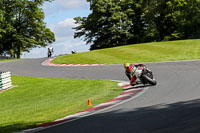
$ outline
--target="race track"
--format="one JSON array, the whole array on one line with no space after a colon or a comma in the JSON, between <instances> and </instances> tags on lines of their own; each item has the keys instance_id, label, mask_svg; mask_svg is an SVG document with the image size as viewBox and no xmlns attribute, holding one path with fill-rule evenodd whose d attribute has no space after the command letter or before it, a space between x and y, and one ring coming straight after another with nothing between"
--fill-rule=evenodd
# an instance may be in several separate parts
<instances>
[{"instance_id":1,"label":"race track","mask_svg":"<svg viewBox=\"0 0 200 133\"><path fill-rule=\"evenodd\" d=\"M157 85L149 88L148 91L140 96L125 103L96 114L73 121L71 122L48 128L38 132L43 133L114 133L168 133L177 132L183 133L200 132L200 75L200 61L188 61L184 62L153 63L145 63L153 72L158 83ZM124 74L123 65L114 65L90 67L54 67L42 66L41 63L47 59L43 58L43 59L22 60L18 61L4 62L0 62L0 71L11 71L12 75L30 76L37 77L69 78L101 79L106 80L121 80L128 81Z\"/></svg>"}]
</instances>

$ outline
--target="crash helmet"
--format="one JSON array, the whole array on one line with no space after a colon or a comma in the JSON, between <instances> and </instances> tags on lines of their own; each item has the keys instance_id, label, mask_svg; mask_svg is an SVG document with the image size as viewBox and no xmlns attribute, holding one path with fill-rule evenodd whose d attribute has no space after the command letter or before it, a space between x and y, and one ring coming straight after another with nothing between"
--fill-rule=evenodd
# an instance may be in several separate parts
<instances>
[{"instance_id":1,"label":"crash helmet","mask_svg":"<svg viewBox=\"0 0 200 133\"><path fill-rule=\"evenodd\" d=\"M130 63L124 63L124 69L130 69Z\"/></svg>"}]
</instances>

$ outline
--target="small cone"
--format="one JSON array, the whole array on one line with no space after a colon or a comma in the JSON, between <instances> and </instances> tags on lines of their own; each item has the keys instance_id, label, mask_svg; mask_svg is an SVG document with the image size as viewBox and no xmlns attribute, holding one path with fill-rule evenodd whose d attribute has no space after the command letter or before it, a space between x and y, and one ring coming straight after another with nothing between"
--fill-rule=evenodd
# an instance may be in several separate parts
<instances>
[{"instance_id":1,"label":"small cone","mask_svg":"<svg viewBox=\"0 0 200 133\"><path fill-rule=\"evenodd\" d=\"M92 106L92 104L90 99L88 99L88 106Z\"/></svg>"}]
</instances>

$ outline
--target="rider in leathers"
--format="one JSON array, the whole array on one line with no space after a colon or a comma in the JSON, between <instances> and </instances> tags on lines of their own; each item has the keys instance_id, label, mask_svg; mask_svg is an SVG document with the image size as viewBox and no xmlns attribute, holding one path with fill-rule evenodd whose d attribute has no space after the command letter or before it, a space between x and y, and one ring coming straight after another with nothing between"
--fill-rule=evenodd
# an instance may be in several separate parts
<instances>
[{"instance_id":1,"label":"rider in leathers","mask_svg":"<svg viewBox=\"0 0 200 133\"><path fill-rule=\"evenodd\" d=\"M130 81L130 83L132 86L137 84L136 81L136 79L140 77L142 73L142 70L140 69L138 69L138 67L142 67L145 65L141 64L134 64L124 63L125 73L129 79Z\"/></svg>"},{"instance_id":2,"label":"rider in leathers","mask_svg":"<svg viewBox=\"0 0 200 133\"><path fill-rule=\"evenodd\" d=\"M52 45L50 45L48 49L48 57L51 57L54 52Z\"/></svg>"}]
</instances>

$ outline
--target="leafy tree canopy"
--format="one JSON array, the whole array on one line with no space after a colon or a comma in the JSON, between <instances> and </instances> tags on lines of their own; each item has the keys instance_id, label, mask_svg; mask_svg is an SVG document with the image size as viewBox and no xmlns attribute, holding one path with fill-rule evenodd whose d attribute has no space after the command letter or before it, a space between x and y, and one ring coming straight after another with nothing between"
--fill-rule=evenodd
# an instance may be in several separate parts
<instances>
[{"instance_id":1,"label":"leafy tree canopy","mask_svg":"<svg viewBox=\"0 0 200 133\"><path fill-rule=\"evenodd\" d=\"M83 37L87 44L91 44L91 50L95 49L112 47L122 45L153 41L173 40L180 39L186 39L200 34L200 0L87 0L90 4L90 9L92 12L86 17L79 17L73 18L78 26L74 28L76 31L74 35L75 38Z\"/></svg>"},{"instance_id":2,"label":"leafy tree canopy","mask_svg":"<svg viewBox=\"0 0 200 133\"><path fill-rule=\"evenodd\" d=\"M1 18L0 19L1 24L0 25L0 52L1 54L6 52L6 53L11 55L12 56L17 56L17 58L20 58L21 53L24 52L29 52L32 48L39 47L43 47L48 46L46 45L55 41L54 33L51 32L50 29L46 28L46 25L44 21L44 14L42 8L41 10L41 5L46 1L52 1L50 0L1 0L0 5L1 12L0 13Z\"/></svg>"}]
</instances>

